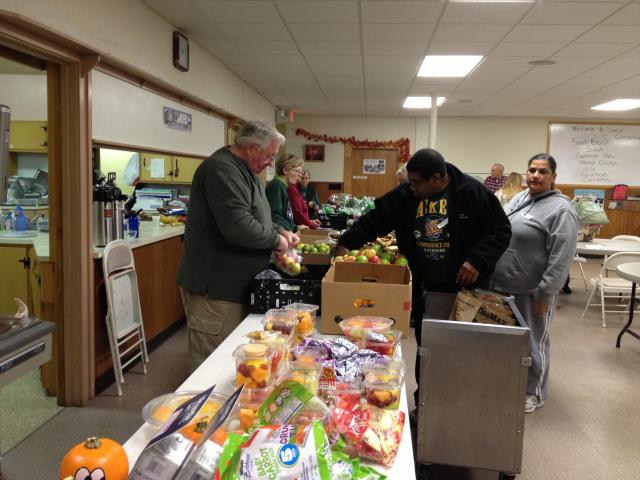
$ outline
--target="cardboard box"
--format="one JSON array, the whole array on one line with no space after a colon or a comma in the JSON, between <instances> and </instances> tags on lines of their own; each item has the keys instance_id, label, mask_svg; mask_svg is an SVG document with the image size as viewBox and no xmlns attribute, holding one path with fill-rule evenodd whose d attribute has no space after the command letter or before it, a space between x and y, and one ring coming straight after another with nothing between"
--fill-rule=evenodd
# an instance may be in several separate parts
<instances>
[{"instance_id":1,"label":"cardboard box","mask_svg":"<svg viewBox=\"0 0 640 480\"><path fill-rule=\"evenodd\" d=\"M381 316L395 319L395 328L402 331L404 335L408 337L411 308L412 284L411 273L408 267L395 265L365 264L345 262L337 262L332 265L322 281L321 303L322 311L320 326L320 332L327 334L342 334L336 319L360 315Z\"/></svg>"},{"instance_id":2,"label":"cardboard box","mask_svg":"<svg viewBox=\"0 0 640 480\"><path fill-rule=\"evenodd\" d=\"M301 253L302 259L301 265L330 265L334 254L307 253L303 252Z\"/></svg>"},{"instance_id":3,"label":"cardboard box","mask_svg":"<svg viewBox=\"0 0 640 480\"><path fill-rule=\"evenodd\" d=\"M456 296L452 309L449 316L449 320L512 326L516 326L517 322L515 313L512 308L511 304L507 301L507 297L492 292L481 290L470 291L462 289Z\"/></svg>"}]
</instances>

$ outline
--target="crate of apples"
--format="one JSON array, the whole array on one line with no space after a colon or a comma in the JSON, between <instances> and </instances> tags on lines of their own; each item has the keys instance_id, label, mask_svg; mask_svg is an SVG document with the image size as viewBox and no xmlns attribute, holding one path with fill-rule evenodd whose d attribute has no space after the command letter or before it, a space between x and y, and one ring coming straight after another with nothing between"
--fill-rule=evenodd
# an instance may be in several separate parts
<instances>
[{"instance_id":1,"label":"crate of apples","mask_svg":"<svg viewBox=\"0 0 640 480\"><path fill-rule=\"evenodd\" d=\"M404 266L408 265L408 261L404 255L397 253L385 251L378 245L373 245L371 246L366 246L359 250L351 250L347 255L334 257L334 261L339 261L360 263L391 264Z\"/></svg>"}]
</instances>

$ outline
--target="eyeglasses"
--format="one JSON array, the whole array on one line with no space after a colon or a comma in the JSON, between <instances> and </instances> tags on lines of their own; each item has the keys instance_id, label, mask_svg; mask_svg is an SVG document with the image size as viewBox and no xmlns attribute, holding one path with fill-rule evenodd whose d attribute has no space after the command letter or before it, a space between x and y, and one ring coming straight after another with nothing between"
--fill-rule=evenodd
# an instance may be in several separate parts
<instances>
[{"instance_id":1,"label":"eyeglasses","mask_svg":"<svg viewBox=\"0 0 640 480\"><path fill-rule=\"evenodd\" d=\"M269 161L273 161L277 158L278 152L278 151L272 154L268 154L268 152L261 146L257 144L254 145L261 150L265 156Z\"/></svg>"},{"instance_id":2,"label":"eyeglasses","mask_svg":"<svg viewBox=\"0 0 640 480\"><path fill-rule=\"evenodd\" d=\"M551 173L552 172L548 169L544 168L537 168L532 167L528 168L528 173L532 175L536 174L536 172L540 174L541 175L547 175Z\"/></svg>"}]
</instances>

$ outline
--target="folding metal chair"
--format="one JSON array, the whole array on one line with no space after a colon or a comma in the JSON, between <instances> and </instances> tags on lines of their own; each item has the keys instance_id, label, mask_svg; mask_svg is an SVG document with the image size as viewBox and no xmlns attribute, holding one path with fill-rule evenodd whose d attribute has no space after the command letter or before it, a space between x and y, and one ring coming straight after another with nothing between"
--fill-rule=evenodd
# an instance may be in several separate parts
<instances>
[{"instance_id":1,"label":"folding metal chair","mask_svg":"<svg viewBox=\"0 0 640 480\"><path fill-rule=\"evenodd\" d=\"M580 269L583 281L585 286L585 290L589 290L588 284L586 278L582 264L587 262L587 259L584 257L582 257L576 253L574 257L572 258L572 262L577 263Z\"/></svg>"},{"instance_id":2,"label":"folding metal chair","mask_svg":"<svg viewBox=\"0 0 640 480\"><path fill-rule=\"evenodd\" d=\"M625 263L636 262L640 262L640 252L621 252L606 257L604 261L601 269L597 277L591 278L590 282L592 286L589 297L582 314L584 316L590 306L600 306L601 310L603 328L606 327L606 313L628 313L628 304L621 309L607 310L605 303L606 298L619 300L630 299L632 284L630 281L617 277L606 277L607 272L615 272L618 265ZM598 291L600 295L600 303L591 303L593 298Z\"/></svg>"},{"instance_id":3,"label":"folding metal chair","mask_svg":"<svg viewBox=\"0 0 640 480\"><path fill-rule=\"evenodd\" d=\"M128 244L123 240L115 240L105 246L103 256L103 268L106 291L107 307L106 322L112 357L114 373L118 396L122 396L122 386L124 382L123 369L140 358L144 374L147 373L148 356L140 306L138 286L133 254Z\"/></svg>"}]
</instances>

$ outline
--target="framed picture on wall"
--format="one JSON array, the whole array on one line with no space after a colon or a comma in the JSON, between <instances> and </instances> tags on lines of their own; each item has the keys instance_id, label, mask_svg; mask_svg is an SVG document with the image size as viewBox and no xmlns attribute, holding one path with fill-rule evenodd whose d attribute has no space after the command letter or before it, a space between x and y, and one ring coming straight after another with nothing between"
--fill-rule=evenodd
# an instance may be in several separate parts
<instances>
[{"instance_id":1,"label":"framed picture on wall","mask_svg":"<svg viewBox=\"0 0 640 480\"><path fill-rule=\"evenodd\" d=\"M324 161L324 145L304 145L304 161Z\"/></svg>"}]
</instances>

